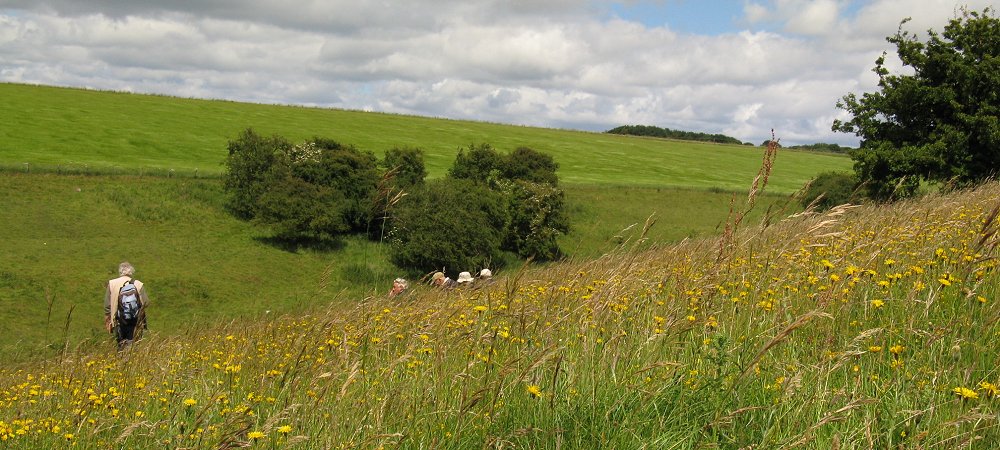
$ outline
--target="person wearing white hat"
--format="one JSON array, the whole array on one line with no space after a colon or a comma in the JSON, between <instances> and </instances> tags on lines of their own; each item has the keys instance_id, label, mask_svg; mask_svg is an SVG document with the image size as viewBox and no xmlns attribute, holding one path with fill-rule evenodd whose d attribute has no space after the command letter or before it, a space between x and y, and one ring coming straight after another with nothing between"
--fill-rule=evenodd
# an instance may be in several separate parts
<instances>
[{"instance_id":1,"label":"person wearing white hat","mask_svg":"<svg viewBox=\"0 0 1000 450\"><path fill-rule=\"evenodd\" d=\"M494 281L492 278L492 273L490 269L484 267L479 274L478 281L475 283L477 288L485 287L491 285Z\"/></svg>"},{"instance_id":2,"label":"person wearing white hat","mask_svg":"<svg viewBox=\"0 0 1000 450\"><path fill-rule=\"evenodd\" d=\"M474 278L472 277L470 272L465 271L460 273L456 281L459 284L470 283L474 281Z\"/></svg>"}]
</instances>

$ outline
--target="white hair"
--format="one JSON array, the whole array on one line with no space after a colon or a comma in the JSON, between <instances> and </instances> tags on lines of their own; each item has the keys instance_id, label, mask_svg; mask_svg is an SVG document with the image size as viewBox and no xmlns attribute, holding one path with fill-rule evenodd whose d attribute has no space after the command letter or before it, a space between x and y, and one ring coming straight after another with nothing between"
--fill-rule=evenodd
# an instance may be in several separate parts
<instances>
[{"instance_id":1,"label":"white hair","mask_svg":"<svg viewBox=\"0 0 1000 450\"><path fill-rule=\"evenodd\" d=\"M119 264L119 269L118 269L120 276L128 276L130 277L134 275L135 269L129 262L125 261Z\"/></svg>"}]
</instances>

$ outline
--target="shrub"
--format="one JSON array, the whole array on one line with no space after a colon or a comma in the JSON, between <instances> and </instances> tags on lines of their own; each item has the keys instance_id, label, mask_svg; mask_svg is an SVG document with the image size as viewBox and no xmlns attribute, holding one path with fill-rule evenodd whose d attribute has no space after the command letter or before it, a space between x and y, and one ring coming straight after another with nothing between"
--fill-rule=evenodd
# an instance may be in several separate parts
<instances>
[{"instance_id":1,"label":"shrub","mask_svg":"<svg viewBox=\"0 0 1000 450\"><path fill-rule=\"evenodd\" d=\"M331 187L309 182L302 178L294 176L287 167L273 169L263 192L256 202L254 221L270 228L275 237L286 240L312 240L325 241L334 239L350 228L344 219L343 208L345 204L343 196L339 191Z\"/></svg>"},{"instance_id":2,"label":"shrub","mask_svg":"<svg viewBox=\"0 0 1000 450\"><path fill-rule=\"evenodd\" d=\"M249 219L273 229L276 237L284 239L311 239L328 240L348 231L364 231L373 218L374 198L379 177L376 159L373 154L322 137L294 146L281 137L262 138L249 129L230 143L224 185L228 198L229 209L239 218Z\"/></svg>"},{"instance_id":3,"label":"shrub","mask_svg":"<svg viewBox=\"0 0 1000 450\"><path fill-rule=\"evenodd\" d=\"M360 150L353 146L340 144L329 139L315 138L314 144L319 151L317 161L303 161L296 169L296 173L302 173L304 178L317 185L329 187L338 191L343 195L343 205L340 209L344 221L352 232L364 232L374 216L374 198L380 174L378 170L376 157L370 152Z\"/></svg>"},{"instance_id":4,"label":"shrub","mask_svg":"<svg viewBox=\"0 0 1000 450\"><path fill-rule=\"evenodd\" d=\"M467 149L460 149L457 155L452 167L449 171L450 178L473 180L482 182L494 176L496 171L500 171L504 158L493 147L488 144L484 143L478 145L472 144Z\"/></svg>"},{"instance_id":5,"label":"shrub","mask_svg":"<svg viewBox=\"0 0 1000 450\"><path fill-rule=\"evenodd\" d=\"M825 172L817 176L808 186L801 200L803 206L807 207L815 202L815 207L821 210L826 210L838 205L857 201L858 178L853 174L842 172Z\"/></svg>"},{"instance_id":6,"label":"shrub","mask_svg":"<svg viewBox=\"0 0 1000 450\"><path fill-rule=\"evenodd\" d=\"M555 185L559 182L556 173L558 165L550 155L542 153L527 147L519 147L502 159L500 169L502 177L512 180L524 180L536 183L544 183Z\"/></svg>"},{"instance_id":7,"label":"shrub","mask_svg":"<svg viewBox=\"0 0 1000 450\"><path fill-rule=\"evenodd\" d=\"M234 215L245 220L253 218L255 214L256 202L264 192L264 183L279 151L285 151L292 147L291 143L279 136L268 138L263 137L255 133L252 129L248 127L234 140L228 142L228 150L223 177L223 187L227 194L226 208Z\"/></svg>"},{"instance_id":8,"label":"shrub","mask_svg":"<svg viewBox=\"0 0 1000 450\"><path fill-rule=\"evenodd\" d=\"M405 190L415 186L422 185L427 174L424 162L424 154L422 150L417 148L404 147L400 148L398 147L386 151L382 164L386 171L392 173L393 185L400 189Z\"/></svg>"},{"instance_id":9,"label":"shrub","mask_svg":"<svg viewBox=\"0 0 1000 450\"><path fill-rule=\"evenodd\" d=\"M550 184L525 181L505 182L503 190L507 198L511 220L506 232L503 249L511 251L522 257L529 257L539 260L552 260L560 257L562 253L558 246L557 239L560 234L565 234L569 229L568 219L564 213L565 204L563 191Z\"/></svg>"},{"instance_id":10,"label":"shrub","mask_svg":"<svg viewBox=\"0 0 1000 450\"><path fill-rule=\"evenodd\" d=\"M425 272L433 269L470 270L500 260L500 248L508 222L508 214L502 196L483 186L467 180L453 179L431 181L403 199L397 206L393 230L390 235L393 251L392 260L400 267Z\"/></svg>"}]
</instances>

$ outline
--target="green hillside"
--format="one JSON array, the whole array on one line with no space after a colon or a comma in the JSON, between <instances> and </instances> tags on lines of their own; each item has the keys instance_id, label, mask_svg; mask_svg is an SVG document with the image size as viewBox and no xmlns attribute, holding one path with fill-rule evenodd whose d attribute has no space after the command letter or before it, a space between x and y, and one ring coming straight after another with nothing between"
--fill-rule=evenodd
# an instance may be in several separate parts
<instances>
[{"instance_id":1,"label":"green hillside","mask_svg":"<svg viewBox=\"0 0 1000 450\"><path fill-rule=\"evenodd\" d=\"M445 449L828 449L841 448L989 450L1000 440L1000 359L995 347L1000 331L997 202L1000 186L994 182L974 190L886 206L844 207L822 214L799 214L765 228L750 226L713 238L650 249L615 252L589 261L574 261L501 274L492 286L444 291L418 285L402 298L375 297L277 316L260 311L276 301L271 291L232 293L251 306L238 317L207 326L164 317L159 329L118 355L106 338L48 360L0 367L0 438L4 449L77 448L160 448ZM189 286L188 299L160 299L200 308L215 279L206 277ZM247 255L223 249L214 262L248 276ZM216 241L177 240L176 257L201 254ZM117 187L86 185L78 194L114 198ZM209 202L194 184L185 194L196 211ZM181 269L148 259L144 267L168 271L173 283ZM239 225L211 222L206 230L238 231ZM303 266L289 257L285 273L295 277ZM296 279L287 280L286 291L302 290ZM35 281L42 285L59 274L46 274ZM267 281L248 277L247 284Z\"/></svg>"},{"instance_id":2,"label":"green hillside","mask_svg":"<svg viewBox=\"0 0 1000 450\"><path fill-rule=\"evenodd\" d=\"M427 151L426 161L431 178L444 175L459 147L485 142L506 153L521 145L551 154L560 165L559 176L564 183L581 184L713 188L743 192L759 169L762 151L757 147L686 142L605 134L343 110L266 105L0 83L0 116L5 124L0 129L0 165L29 170L40 167L97 168L133 174L152 169L209 174L221 173L227 142L248 126L265 135L279 134L296 141L316 136L328 137L379 154L395 146L415 146ZM847 157L783 150L778 156L769 182L772 192L794 192L819 172L848 169L852 164Z\"/></svg>"},{"instance_id":3,"label":"green hillside","mask_svg":"<svg viewBox=\"0 0 1000 450\"><path fill-rule=\"evenodd\" d=\"M221 184L217 179L120 176L93 176L0 172L0 250L0 354L9 359L51 355L66 345L77 346L92 338L102 342L102 282L113 277L118 263L126 258L138 268L138 278L147 282L154 302L152 329L169 335L186 325L206 326L270 312L274 314L296 313L342 302L353 304L369 297L383 295L399 271L388 262L387 248L362 238L347 238L335 249L290 248L268 239L267 233L224 212ZM569 187L566 206L574 227L560 242L572 258L593 259L636 234L652 214L658 222L646 235L651 242L674 242L688 237L714 235L727 215L732 194L692 190ZM787 202L782 196L766 198L767 204ZM761 207L753 217L760 217L765 208Z\"/></svg>"}]
</instances>

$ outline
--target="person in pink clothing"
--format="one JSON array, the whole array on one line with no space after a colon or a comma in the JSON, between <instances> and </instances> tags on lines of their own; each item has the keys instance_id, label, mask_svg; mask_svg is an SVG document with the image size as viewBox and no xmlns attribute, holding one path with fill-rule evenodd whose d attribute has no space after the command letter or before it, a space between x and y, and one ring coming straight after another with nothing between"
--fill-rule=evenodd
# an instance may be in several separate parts
<instances>
[{"instance_id":1,"label":"person in pink clothing","mask_svg":"<svg viewBox=\"0 0 1000 450\"><path fill-rule=\"evenodd\" d=\"M115 336L119 350L129 345L146 326L146 310L149 304L148 296L143 283L134 278L134 267L126 260L119 265L119 277L108 281L106 285L104 302L105 324L105 329Z\"/></svg>"}]
</instances>

